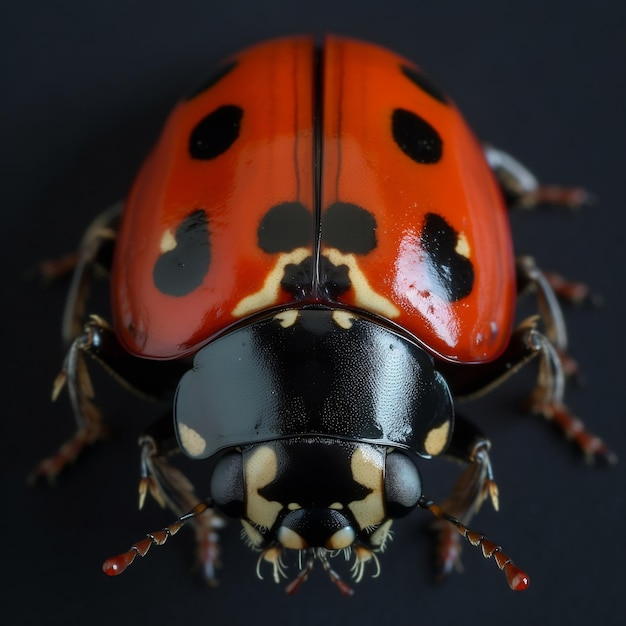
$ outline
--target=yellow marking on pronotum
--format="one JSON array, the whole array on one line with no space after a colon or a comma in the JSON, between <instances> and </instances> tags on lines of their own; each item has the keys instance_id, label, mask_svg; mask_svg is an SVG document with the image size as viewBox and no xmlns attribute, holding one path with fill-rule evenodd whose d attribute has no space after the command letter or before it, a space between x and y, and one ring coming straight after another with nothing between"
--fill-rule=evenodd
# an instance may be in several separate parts
<instances>
[{"instance_id":1,"label":"yellow marking on pronotum","mask_svg":"<svg viewBox=\"0 0 626 626\"><path fill-rule=\"evenodd\" d=\"M283 311L275 315L273 319L277 320L282 328L288 328L295 324L299 315L299 311L294 309L295 310L291 310Z\"/></svg>"},{"instance_id":2,"label":"yellow marking on pronotum","mask_svg":"<svg viewBox=\"0 0 626 626\"><path fill-rule=\"evenodd\" d=\"M383 501L383 485L384 457L382 452L369 445L359 445L353 453L351 461L351 469L354 480L371 491L365 498L351 502L348 505L360 527L365 528L378 525L385 517Z\"/></svg>"},{"instance_id":3,"label":"yellow marking on pronotum","mask_svg":"<svg viewBox=\"0 0 626 626\"><path fill-rule=\"evenodd\" d=\"M428 455L438 455L444 450L448 440L450 428L450 421L446 421L446 422L430 431L426 437L424 444L424 447Z\"/></svg>"},{"instance_id":4,"label":"yellow marking on pronotum","mask_svg":"<svg viewBox=\"0 0 626 626\"><path fill-rule=\"evenodd\" d=\"M178 433L184 450L192 457L197 457L203 454L206 448L206 440L196 431L190 427L184 424L179 422L178 427Z\"/></svg>"},{"instance_id":5,"label":"yellow marking on pronotum","mask_svg":"<svg viewBox=\"0 0 626 626\"><path fill-rule=\"evenodd\" d=\"M275 452L270 446L260 446L246 458L244 471L245 475L247 517L256 524L267 528L271 528L283 506L280 502L266 500L259 492L264 487L272 482L276 477L278 469L278 460Z\"/></svg>"},{"instance_id":6,"label":"yellow marking on pronotum","mask_svg":"<svg viewBox=\"0 0 626 626\"><path fill-rule=\"evenodd\" d=\"M339 310L335 310L332 314L333 319L337 325L345 330L348 330L352 327L353 321L355 318L354 314L346 311Z\"/></svg>"}]
</instances>

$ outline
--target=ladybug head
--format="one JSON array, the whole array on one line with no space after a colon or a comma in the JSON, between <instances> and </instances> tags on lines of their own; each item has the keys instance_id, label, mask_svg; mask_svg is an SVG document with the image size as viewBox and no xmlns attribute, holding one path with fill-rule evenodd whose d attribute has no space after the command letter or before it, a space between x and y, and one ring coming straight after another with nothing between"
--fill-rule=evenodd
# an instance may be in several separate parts
<instances>
[{"instance_id":1,"label":"ladybug head","mask_svg":"<svg viewBox=\"0 0 626 626\"><path fill-rule=\"evenodd\" d=\"M344 550L352 550L355 556L354 577L361 578L366 562L376 560L375 552L382 550L389 535L392 520L408 513L416 506L421 495L421 481L416 467L406 454L381 446L356 442L313 437L285 439L257 444L223 455L217 464L211 480L211 494L216 506L227 515L241 519L246 540L255 549L262 551L262 560L270 562L274 569L274 579L280 579L283 549L299 550L308 559L319 559L325 564L328 555Z\"/></svg>"},{"instance_id":2,"label":"ladybug head","mask_svg":"<svg viewBox=\"0 0 626 626\"><path fill-rule=\"evenodd\" d=\"M211 479L211 497L216 507L228 516L241 519L246 541L274 566L274 579L281 578L284 549L300 550L306 564L293 584L295 589L306 577L314 562L320 560L334 581L342 585L328 563L328 555L349 549L357 556L353 572L359 580L368 561L378 562L374 553L384 548L393 519L406 514L416 506L421 495L421 481L413 459L441 454L448 445L453 425L453 405L447 384L434 368L433 359L411 339L374 320L349 311L314 308L304 308L266 314L227 332L196 353L192 370L186 373L178 386L175 403L175 424L180 448L193 459L217 459Z\"/></svg>"}]
</instances>

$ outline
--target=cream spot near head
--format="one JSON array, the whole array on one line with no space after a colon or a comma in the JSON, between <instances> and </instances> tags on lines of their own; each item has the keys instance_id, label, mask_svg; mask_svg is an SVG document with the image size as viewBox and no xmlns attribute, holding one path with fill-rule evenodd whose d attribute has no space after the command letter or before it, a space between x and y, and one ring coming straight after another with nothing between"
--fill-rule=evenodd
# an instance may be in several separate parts
<instances>
[{"instance_id":1,"label":"cream spot near head","mask_svg":"<svg viewBox=\"0 0 626 626\"><path fill-rule=\"evenodd\" d=\"M178 422L178 433L182 447L187 454L192 457L198 457L202 455L206 448L206 440L196 431L183 423Z\"/></svg>"},{"instance_id":2,"label":"cream spot near head","mask_svg":"<svg viewBox=\"0 0 626 626\"><path fill-rule=\"evenodd\" d=\"M448 442L451 423L447 421L440 426L432 429L427 435L424 443L424 447L427 454L435 456L442 453Z\"/></svg>"},{"instance_id":3,"label":"cream spot near head","mask_svg":"<svg viewBox=\"0 0 626 626\"><path fill-rule=\"evenodd\" d=\"M275 315L273 319L279 322L282 328L287 328L293 326L296 322L298 318L299 314L298 310L293 309L289 310L283 311Z\"/></svg>"},{"instance_id":4,"label":"cream spot near head","mask_svg":"<svg viewBox=\"0 0 626 626\"><path fill-rule=\"evenodd\" d=\"M259 446L246 456L244 469L246 492L246 510L247 516L253 523L266 528L271 528L274 524L278 515L283 507L282 503L269 501L259 494L259 490L271 483L276 477L278 466L278 462L275 451L270 446Z\"/></svg>"},{"instance_id":5,"label":"cream spot near head","mask_svg":"<svg viewBox=\"0 0 626 626\"><path fill-rule=\"evenodd\" d=\"M332 317L335 323L341 328L348 330L352 327L355 316L351 313L341 310L336 310L332 312Z\"/></svg>"},{"instance_id":6,"label":"cream spot near head","mask_svg":"<svg viewBox=\"0 0 626 626\"><path fill-rule=\"evenodd\" d=\"M362 500L353 501L348 504L348 508L352 511L359 526L362 529L380 524L385 517L383 490L384 458L382 451L369 445L359 445L352 456L351 463L352 474L355 481L372 491Z\"/></svg>"}]
</instances>

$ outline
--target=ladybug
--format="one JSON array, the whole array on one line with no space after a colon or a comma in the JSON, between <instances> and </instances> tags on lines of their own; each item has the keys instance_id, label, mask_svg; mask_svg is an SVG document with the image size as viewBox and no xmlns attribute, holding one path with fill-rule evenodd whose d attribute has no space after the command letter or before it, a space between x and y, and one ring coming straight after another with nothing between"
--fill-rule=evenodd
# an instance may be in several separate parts
<instances>
[{"instance_id":1,"label":"ladybug","mask_svg":"<svg viewBox=\"0 0 626 626\"><path fill-rule=\"evenodd\" d=\"M456 565L461 535L495 560L513 589L526 589L529 577L493 542L466 526L486 498L497 508L498 492L489 457L490 440L454 407L459 399L483 394L532 359L539 362L539 378L531 400L533 410L556 422L587 456L615 460L607 446L584 428L563 403L564 377L572 367L558 295L572 296L581 286L541 272L530 257L514 257L507 209L544 203L579 205L586 201L583 190L541 186L525 167L500 149L479 144L449 96L413 63L376 45L330 36L321 45L306 37L272 40L235 55L176 106L123 205L111 208L91 226L83 241L66 309L63 332L69 349L53 395L67 385L79 429L55 455L39 464L33 476L53 477L86 447L103 438L107 429L93 398L85 357L92 356L131 390L169 402L164 417L141 437L140 504L149 493L180 518L104 563L105 572L114 576L190 521L195 530L206 579L214 583L218 549L217 532L225 517L241 520L244 540L259 553L257 572L268 564L277 582L286 575L285 554L297 552L301 568L286 589L295 592L318 562L344 594L353 592L331 565L331 557L342 552L353 558L352 573L358 582L368 567L377 573L393 520L423 507L439 518L439 560L444 576ZM449 498L440 507L423 493L419 465L441 455L466 466ZM82 320L92 274L97 265L111 269L111 325L98 315ZM177 452L204 463L208 475L201 498L170 459ZM515 325L517 295L532 289L538 296L540 315Z\"/></svg>"}]
</instances>

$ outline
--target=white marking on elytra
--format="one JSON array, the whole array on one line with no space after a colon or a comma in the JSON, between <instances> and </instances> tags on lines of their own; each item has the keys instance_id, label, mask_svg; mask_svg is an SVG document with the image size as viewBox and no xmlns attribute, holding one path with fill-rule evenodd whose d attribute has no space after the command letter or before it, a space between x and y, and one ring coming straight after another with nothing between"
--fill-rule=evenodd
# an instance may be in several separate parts
<instances>
[{"instance_id":1,"label":"white marking on elytra","mask_svg":"<svg viewBox=\"0 0 626 626\"><path fill-rule=\"evenodd\" d=\"M276 303L278 299L281 286L281 282L284 276L286 266L290 264L298 265L306 258L312 254L307 248L301 247L287 253L280 254L274 267L267 275L264 283L260 290L245 297L235 306L231 313L235 317L242 317L249 314L263 309Z\"/></svg>"},{"instance_id":2,"label":"white marking on elytra","mask_svg":"<svg viewBox=\"0 0 626 626\"><path fill-rule=\"evenodd\" d=\"M163 234L160 243L160 250L162 254L172 250L176 248L177 244L176 240L171 230L167 229Z\"/></svg>"},{"instance_id":3,"label":"white marking on elytra","mask_svg":"<svg viewBox=\"0 0 626 626\"><path fill-rule=\"evenodd\" d=\"M345 254L334 248L323 251L325 255L333 265L337 266L346 265L349 269L349 275L351 283L355 293L355 300L357 305L369 311L388 318L394 318L400 316L400 310L387 298L375 292L370 285L365 275L360 269L356 258L354 254Z\"/></svg>"},{"instance_id":4,"label":"white marking on elytra","mask_svg":"<svg viewBox=\"0 0 626 626\"><path fill-rule=\"evenodd\" d=\"M181 443L186 453L193 457L197 457L203 454L206 448L206 441L197 431L183 423L179 422L178 425L178 432Z\"/></svg>"},{"instance_id":5,"label":"white marking on elytra","mask_svg":"<svg viewBox=\"0 0 626 626\"><path fill-rule=\"evenodd\" d=\"M465 233L460 232L458 235L457 243L455 247L455 251L456 253L469 259L470 258L471 250Z\"/></svg>"}]
</instances>

